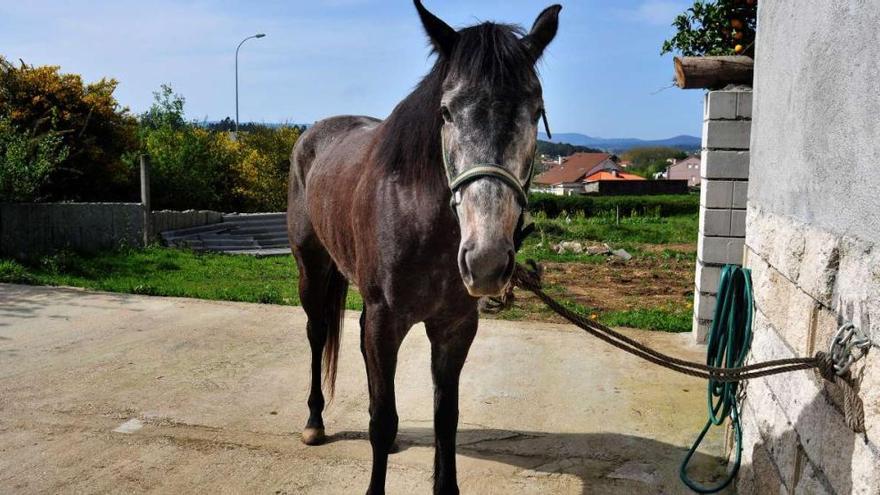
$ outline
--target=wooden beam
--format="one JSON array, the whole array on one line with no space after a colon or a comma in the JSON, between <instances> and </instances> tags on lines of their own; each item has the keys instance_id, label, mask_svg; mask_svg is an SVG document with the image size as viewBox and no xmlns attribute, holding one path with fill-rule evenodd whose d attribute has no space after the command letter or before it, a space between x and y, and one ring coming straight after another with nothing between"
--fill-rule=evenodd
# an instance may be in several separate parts
<instances>
[{"instance_id":1,"label":"wooden beam","mask_svg":"<svg viewBox=\"0 0 880 495\"><path fill-rule=\"evenodd\" d=\"M680 88L685 89L703 88L710 89L717 89L730 84L746 84L751 85L753 80L754 59L744 56L706 56L704 57L675 57L674 61L676 85Z\"/></svg>"}]
</instances>

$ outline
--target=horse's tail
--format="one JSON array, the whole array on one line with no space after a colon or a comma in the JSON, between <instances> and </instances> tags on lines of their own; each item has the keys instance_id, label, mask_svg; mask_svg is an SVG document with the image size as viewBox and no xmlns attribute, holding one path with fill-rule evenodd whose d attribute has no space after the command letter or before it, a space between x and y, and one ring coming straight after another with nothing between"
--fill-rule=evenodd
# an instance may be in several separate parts
<instances>
[{"instance_id":1,"label":"horse's tail","mask_svg":"<svg viewBox=\"0 0 880 495\"><path fill-rule=\"evenodd\" d=\"M328 397L328 402L332 400L334 396L341 334L342 330L346 298L349 284L347 280L334 265L329 269L324 317L327 331L323 359L324 383Z\"/></svg>"}]
</instances>

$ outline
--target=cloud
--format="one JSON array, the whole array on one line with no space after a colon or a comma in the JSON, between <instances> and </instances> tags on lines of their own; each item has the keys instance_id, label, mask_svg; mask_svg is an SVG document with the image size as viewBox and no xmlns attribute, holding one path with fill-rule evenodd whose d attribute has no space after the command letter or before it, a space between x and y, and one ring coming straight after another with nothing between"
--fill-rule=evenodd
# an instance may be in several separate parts
<instances>
[{"instance_id":1,"label":"cloud","mask_svg":"<svg viewBox=\"0 0 880 495\"><path fill-rule=\"evenodd\" d=\"M667 25L671 24L675 17L677 15L685 10L686 4L680 1L664 0L646 0L631 13L636 20L654 25Z\"/></svg>"}]
</instances>

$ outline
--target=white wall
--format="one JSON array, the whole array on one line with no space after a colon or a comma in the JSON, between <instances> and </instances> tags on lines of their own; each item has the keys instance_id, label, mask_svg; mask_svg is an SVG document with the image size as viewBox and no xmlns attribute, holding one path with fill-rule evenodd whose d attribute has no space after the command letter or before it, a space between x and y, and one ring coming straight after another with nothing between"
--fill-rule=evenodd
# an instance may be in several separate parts
<instances>
[{"instance_id":1,"label":"white wall","mask_svg":"<svg viewBox=\"0 0 880 495\"><path fill-rule=\"evenodd\" d=\"M745 249L746 265L752 269L756 306L751 362L813 354L828 350L828 342L841 323L850 321L880 344L880 54L880 0L774 0L759 2L759 13ZM737 484L738 493L880 494L880 349L875 349L854 367L855 381L863 401L865 432L854 432L844 421L840 389L809 370L748 382L742 412L745 440L744 467Z\"/></svg>"}]
</instances>

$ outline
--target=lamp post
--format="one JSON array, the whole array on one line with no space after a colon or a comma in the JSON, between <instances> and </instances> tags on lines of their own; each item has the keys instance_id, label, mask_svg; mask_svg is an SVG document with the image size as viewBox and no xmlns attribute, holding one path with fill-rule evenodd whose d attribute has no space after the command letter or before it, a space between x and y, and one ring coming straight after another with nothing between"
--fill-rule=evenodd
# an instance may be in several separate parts
<instances>
[{"instance_id":1,"label":"lamp post","mask_svg":"<svg viewBox=\"0 0 880 495\"><path fill-rule=\"evenodd\" d=\"M262 38L267 35L260 33L245 38L239 43L236 49L235 58L235 105L236 109L235 130L236 134L238 133L239 123L239 108L238 85L238 56L240 47L244 44L247 40L257 38Z\"/></svg>"}]
</instances>

